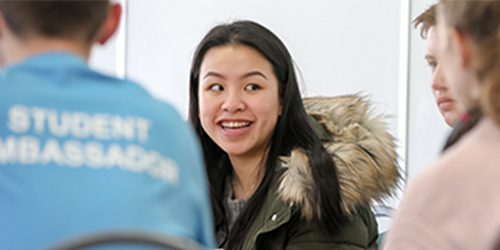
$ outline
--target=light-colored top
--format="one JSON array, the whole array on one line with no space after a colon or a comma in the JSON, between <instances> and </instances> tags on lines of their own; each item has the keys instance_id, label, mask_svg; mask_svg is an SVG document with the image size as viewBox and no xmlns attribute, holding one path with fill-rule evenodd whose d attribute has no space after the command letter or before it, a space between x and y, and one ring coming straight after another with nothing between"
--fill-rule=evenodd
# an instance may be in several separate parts
<instances>
[{"instance_id":1,"label":"light-colored top","mask_svg":"<svg viewBox=\"0 0 500 250\"><path fill-rule=\"evenodd\" d=\"M500 128L490 118L484 118L474 129L467 134L454 146L449 149L434 163L429 166L410 183L396 214L391 228L384 241L384 249L438 249L442 250L453 249L499 249L500 237Z\"/></svg>"}]
</instances>

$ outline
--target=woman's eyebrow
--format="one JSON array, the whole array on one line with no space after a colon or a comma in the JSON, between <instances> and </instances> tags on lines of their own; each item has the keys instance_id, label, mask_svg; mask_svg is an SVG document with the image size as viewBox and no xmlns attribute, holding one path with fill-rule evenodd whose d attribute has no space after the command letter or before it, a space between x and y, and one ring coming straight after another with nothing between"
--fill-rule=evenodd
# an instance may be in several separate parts
<instances>
[{"instance_id":1,"label":"woman's eyebrow","mask_svg":"<svg viewBox=\"0 0 500 250\"><path fill-rule=\"evenodd\" d=\"M210 76L212 76L224 79L226 78L221 74L216 72L210 71L208 72L207 72L203 78L204 79Z\"/></svg>"},{"instance_id":2,"label":"woman's eyebrow","mask_svg":"<svg viewBox=\"0 0 500 250\"><path fill-rule=\"evenodd\" d=\"M249 76L253 76L255 75L260 76L267 80L267 78L264 74L259 71L252 71L242 76L241 79L251 77Z\"/></svg>"},{"instance_id":3,"label":"woman's eyebrow","mask_svg":"<svg viewBox=\"0 0 500 250\"><path fill-rule=\"evenodd\" d=\"M264 74L259 71L252 71L248 73L247 73L240 78L242 79L247 78L253 76L260 76L267 80L267 78ZM225 77L221 74L216 72L210 71L203 76L203 80L204 79L211 76L220 78L225 79Z\"/></svg>"}]
</instances>

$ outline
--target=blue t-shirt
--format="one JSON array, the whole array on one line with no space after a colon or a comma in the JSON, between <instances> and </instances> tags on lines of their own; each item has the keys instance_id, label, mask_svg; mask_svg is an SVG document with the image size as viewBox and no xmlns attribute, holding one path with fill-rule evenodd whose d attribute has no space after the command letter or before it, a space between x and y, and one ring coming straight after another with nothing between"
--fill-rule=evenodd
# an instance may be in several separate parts
<instances>
[{"instance_id":1,"label":"blue t-shirt","mask_svg":"<svg viewBox=\"0 0 500 250\"><path fill-rule=\"evenodd\" d=\"M169 105L154 99L135 83L103 75L90 69L80 57L65 52L52 52L34 56L14 65L4 68L0 75L0 249L40 249L74 236L102 231L119 230L144 230L190 238L208 247L215 247L211 210L208 193L208 185L199 147L192 132L174 109Z\"/></svg>"}]
</instances>

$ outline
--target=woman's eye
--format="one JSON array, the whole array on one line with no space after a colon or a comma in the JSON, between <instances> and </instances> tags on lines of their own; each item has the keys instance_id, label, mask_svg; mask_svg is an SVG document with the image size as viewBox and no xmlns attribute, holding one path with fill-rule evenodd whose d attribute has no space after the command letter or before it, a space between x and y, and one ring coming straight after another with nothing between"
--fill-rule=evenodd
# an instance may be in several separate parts
<instances>
[{"instance_id":1,"label":"woman's eye","mask_svg":"<svg viewBox=\"0 0 500 250\"><path fill-rule=\"evenodd\" d=\"M222 86L219 84L214 84L210 86L209 89L209 90L214 91L220 91L224 90Z\"/></svg>"},{"instance_id":2,"label":"woman's eye","mask_svg":"<svg viewBox=\"0 0 500 250\"><path fill-rule=\"evenodd\" d=\"M245 89L247 90L254 91L260 89L260 86L256 84L250 84L246 86Z\"/></svg>"}]
</instances>

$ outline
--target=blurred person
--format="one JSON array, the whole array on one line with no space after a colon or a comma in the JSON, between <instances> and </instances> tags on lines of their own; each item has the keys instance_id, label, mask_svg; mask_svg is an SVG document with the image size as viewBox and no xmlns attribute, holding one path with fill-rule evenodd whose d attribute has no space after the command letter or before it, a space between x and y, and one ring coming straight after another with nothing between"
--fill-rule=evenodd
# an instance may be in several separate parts
<instances>
[{"instance_id":1,"label":"blurred person","mask_svg":"<svg viewBox=\"0 0 500 250\"><path fill-rule=\"evenodd\" d=\"M432 72L431 77L431 84L432 92L437 103L437 106L447 125L453 127L458 120L465 109L452 95L450 92L448 83L444 79L442 75L442 71L437 54L438 50L438 35L436 25L436 4L434 4L413 20L415 27L421 26L420 29L420 34L423 39L426 39L426 50L425 59L430 67Z\"/></svg>"},{"instance_id":2,"label":"blurred person","mask_svg":"<svg viewBox=\"0 0 500 250\"><path fill-rule=\"evenodd\" d=\"M464 134L471 129L475 125L482 115L479 110L468 110L453 97L448 85L442 75L441 68L438 58L438 39L436 11L437 4L434 4L413 20L415 27L416 28L420 26L420 34L423 39L426 39L426 53L425 58L432 71L431 82L432 92L437 102L438 107L447 125L454 128L447 140L444 147L445 150L456 142Z\"/></svg>"},{"instance_id":3,"label":"blurred person","mask_svg":"<svg viewBox=\"0 0 500 250\"><path fill-rule=\"evenodd\" d=\"M498 152L500 151L500 40L500 1L454 1L448 0L438 2L439 56L444 77L450 85L454 96L469 110L478 110L484 114L477 124L454 145L446 150L438 160L420 174L410 183L397 212L384 249L500 249L500 215L500 199L496 193L500 188L498 180L500 173Z\"/></svg>"},{"instance_id":4,"label":"blurred person","mask_svg":"<svg viewBox=\"0 0 500 250\"><path fill-rule=\"evenodd\" d=\"M121 14L121 6L107 1L0 1L0 53L4 56L6 64L0 75L0 170L0 249L43 249L71 237L115 230L135 230L187 238L213 248L215 243L206 177L199 148L193 134L171 106L154 99L135 83L104 75L90 69L87 62L93 43L104 43L115 33Z\"/></svg>"},{"instance_id":5,"label":"blurred person","mask_svg":"<svg viewBox=\"0 0 500 250\"><path fill-rule=\"evenodd\" d=\"M198 46L192 64L190 79L190 120L202 144L209 180L215 223L216 236L219 247L230 249L364 249L375 246L378 235L376 221L369 207L370 201L391 193L396 185L398 176L394 141L379 118L370 118L367 104L362 98L355 96L331 98L306 98L302 103L291 55L278 37L266 28L252 21L238 21L232 23L219 25L210 30ZM304 105L314 114L315 119L307 114Z\"/></svg>"}]
</instances>

